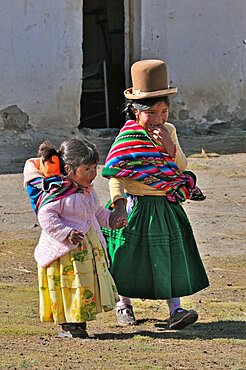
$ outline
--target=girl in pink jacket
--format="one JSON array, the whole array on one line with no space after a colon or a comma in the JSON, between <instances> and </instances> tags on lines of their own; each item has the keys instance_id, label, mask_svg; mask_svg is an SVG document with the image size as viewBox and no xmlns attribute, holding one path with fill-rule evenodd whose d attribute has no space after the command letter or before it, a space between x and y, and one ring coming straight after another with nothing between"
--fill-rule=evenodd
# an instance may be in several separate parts
<instances>
[{"instance_id":1,"label":"girl in pink jacket","mask_svg":"<svg viewBox=\"0 0 246 370\"><path fill-rule=\"evenodd\" d=\"M34 254L38 267L40 307L40 321L53 321L59 324L60 328L59 336L80 337L84 338L88 336L86 329L86 322L95 319L98 312L112 310L119 298L115 284L108 270L108 261L105 240L101 231L101 227L115 228L121 226L115 218L114 213L101 206L97 195L92 183L97 174L98 152L93 144L83 140L73 139L62 143L60 149L54 153L54 146L47 142L42 144L43 153L46 161L51 161L55 154L59 159L61 174L57 176L45 178L38 164L41 159L30 159L26 162L24 170L25 185L42 230L40 238Z\"/></svg>"}]
</instances>

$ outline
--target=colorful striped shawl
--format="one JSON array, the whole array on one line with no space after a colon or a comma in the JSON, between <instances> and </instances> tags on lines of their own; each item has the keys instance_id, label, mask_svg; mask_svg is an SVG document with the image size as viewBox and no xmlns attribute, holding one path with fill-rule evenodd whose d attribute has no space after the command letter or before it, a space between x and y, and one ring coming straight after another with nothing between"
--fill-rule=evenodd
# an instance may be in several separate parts
<instances>
[{"instance_id":1,"label":"colorful striped shawl","mask_svg":"<svg viewBox=\"0 0 246 370\"><path fill-rule=\"evenodd\" d=\"M116 138L108 154L102 173L103 176L108 178L112 177L125 178L130 178L160 190L165 191L168 200L173 203L178 204L188 199L195 200L204 200L205 197L201 191L196 185L196 175L190 171L180 172L178 166L170 156L164 152L163 148L150 139L143 127L133 120L129 120L125 124Z\"/></svg>"},{"instance_id":2,"label":"colorful striped shawl","mask_svg":"<svg viewBox=\"0 0 246 370\"><path fill-rule=\"evenodd\" d=\"M44 178L40 177L32 180L27 184L27 190L30 201L35 214L37 214L39 209L47 203L61 199L76 192L83 192L83 189L76 186L72 183L72 181L65 177L59 176L48 178Z\"/></svg>"}]
</instances>

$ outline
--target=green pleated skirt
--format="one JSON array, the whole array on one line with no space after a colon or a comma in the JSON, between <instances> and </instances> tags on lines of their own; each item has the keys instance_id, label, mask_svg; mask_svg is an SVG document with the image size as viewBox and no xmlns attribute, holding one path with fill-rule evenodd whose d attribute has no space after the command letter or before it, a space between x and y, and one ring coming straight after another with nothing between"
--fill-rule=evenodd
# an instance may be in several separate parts
<instances>
[{"instance_id":1,"label":"green pleated skirt","mask_svg":"<svg viewBox=\"0 0 246 370\"><path fill-rule=\"evenodd\" d=\"M188 218L182 207L172 204L163 196L138 196L133 207L131 212L128 216L128 226L117 230L111 230L103 227L103 233L107 241L109 254L111 261L110 271L113 277L120 295L135 298L158 299L165 299L190 295L207 287L209 283Z\"/></svg>"}]
</instances>

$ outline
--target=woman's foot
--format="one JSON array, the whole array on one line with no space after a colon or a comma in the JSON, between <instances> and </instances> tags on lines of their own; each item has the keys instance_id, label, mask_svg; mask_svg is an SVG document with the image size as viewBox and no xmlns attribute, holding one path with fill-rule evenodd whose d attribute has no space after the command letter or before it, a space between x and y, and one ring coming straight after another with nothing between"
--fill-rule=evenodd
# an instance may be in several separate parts
<instances>
[{"instance_id":1,"label":"woman's foot","mask_svg":"<svg viewBox=\"0 0 246 370\"><path fill-rule=\"evenodd\" d=\"M190 311L181 308L177 308L170 317L168 321L168 329L173 330L178 330L182 329L191 324L192 324L197 321L198 317L198 313L197 312L193 310L188 310Z\"/></svg>"},{"instance_id":2,"label":"woman's foot","mask_svg":"<svg viewBox=\"0 0 246 370\"><path fill-rule=\"evenodd\" d=\"M124 304L122 305L116 306L116 314L118 321L119 324L123 326L132 325L136 325L137 323L134 315L133 308L131 305Z\"/></svg>"},{"instance_id":3,"label":"woman's foot","mask_svg":"<svg viewBox=\"0 0 246 370\"><path fill-rule=\"evenodd\" d=\"M60 325L60 330L58 336L60 337L79 338L88 338L89 335L88 334L86 330L86 322L82 322L84 323L65 323Z\"/></svg>"}]
</instances>

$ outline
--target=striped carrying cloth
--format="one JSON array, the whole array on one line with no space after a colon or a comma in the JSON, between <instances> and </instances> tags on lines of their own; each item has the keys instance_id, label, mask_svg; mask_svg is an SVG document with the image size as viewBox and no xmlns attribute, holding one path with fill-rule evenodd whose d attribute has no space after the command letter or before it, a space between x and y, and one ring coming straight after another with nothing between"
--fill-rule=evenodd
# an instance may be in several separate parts
<instances>
[{"instance_id":1,"label":"striped carrying cloth","mask_svg":"<svg viewBox=\"0 0 246 370\"><path fill-rule=\"evenodd\" d=\"M180 172L178 167L172 158L168 154L164 152L163 148L150 139L143 127L135 121L129 120L124 125L112 146L106 159L105 166L102 171L102 175L108 178L112 177L121 178L130 178L157 189L165 192L167 198L171 203L180 204L188 199L201 201L206 198L200 189L196 186L196 177L194 173L190 171Z\"/></svg>"},{"instance_id":2,"label":"striped carrying cloth","mask_svg":"<svg viewBox=\"0 0 246 370\"><path fill-rule=\"evenodd\" d=\"M56 177L46 178L40 177L30 181L27 185L27 192L33 209L36 215L39 209L44 205L50 202L58 200L70 195L76 192L83 192L84 189L76 186L74 184L71 180L65 177L59 176L54 176Z\"/></svg>"}]
</instances>

